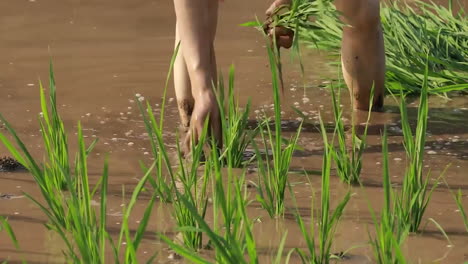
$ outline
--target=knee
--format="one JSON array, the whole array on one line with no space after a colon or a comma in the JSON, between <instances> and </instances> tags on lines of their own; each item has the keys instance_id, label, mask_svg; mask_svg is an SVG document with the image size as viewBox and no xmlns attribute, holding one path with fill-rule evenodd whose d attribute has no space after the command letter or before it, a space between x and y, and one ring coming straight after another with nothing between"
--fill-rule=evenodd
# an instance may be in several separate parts
<instances>
[{"instance_id":1,"label":"knee","mask_svg":"<svg viewBox=\"0 0 468 264\"><path fill-rule=\"evenodd\" d=\"M371 27L375 26L380 25L380 0L338 0L337 9L342 12L345 21L344 22L354 27Z\"/></svg>"},{"instance_id":2,"label":"knee","mask_svg":"<svg viewBox=\"0 0 468 264\"><path fill-rule=\"evenodd\" d=\"M206 66L206 65L195 66L195 64L190 71L190 76L192 88L192 92L195 99L201 97L197 95L200 93L210 93L212 90L215 80L215 76L211 76L213 75L212 70L210 65Z\"/></svg>"}]
</instances>

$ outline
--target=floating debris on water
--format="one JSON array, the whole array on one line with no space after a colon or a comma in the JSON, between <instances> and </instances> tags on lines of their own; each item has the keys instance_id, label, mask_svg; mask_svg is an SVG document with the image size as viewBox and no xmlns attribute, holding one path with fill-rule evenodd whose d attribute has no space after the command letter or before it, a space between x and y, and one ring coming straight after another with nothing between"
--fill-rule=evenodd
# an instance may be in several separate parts
<instances>
[{"instance_id":1,"label":"floating debris on water","mask_svg":"<svg viewBox=\"0 0 468 264\"><path fill-rule=\"evenodd\" d=\"M174 260L178 260L182 258L181 256L174 252L173 252L169 254L168 259Z\"/></svg>"},{"instance_id":2,"label":"floating debris on water","mask_svg":"<svg viewBox=\"0 0 468 264\"><path fill-rule=\"evenodd\" d=\"M9 172L14 171L20 169L24 169L24 168L19 162L14 159L10 157L3 157L1 158L0 159L0 172Z\"/></svg>"}]
</instances>

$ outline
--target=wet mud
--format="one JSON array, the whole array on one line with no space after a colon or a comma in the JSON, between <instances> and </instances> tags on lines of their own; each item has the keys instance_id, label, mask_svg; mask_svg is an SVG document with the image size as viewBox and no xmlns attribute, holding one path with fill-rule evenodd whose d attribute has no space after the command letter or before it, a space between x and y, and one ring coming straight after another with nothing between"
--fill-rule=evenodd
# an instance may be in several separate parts
<instances>
[{"instance_id":1,"label":"wet mud","mask_svg":"<svg viewBox=\"0 0 468 264\"><path fill-rule=\"evenodd\" d=\"M119 0L98 2L74 0L6 0L0 2L0 88L2 92L0 111L12 124L35 157L42 159L43 148L37 119L40 112L38 78L47 83L49 58L53 60L57 82L59 109L69 133L70 149L75 152L77 122L81 120L87 144L96 138L100 139L89 161L90 181L95 184L101 174L105 156L109 154L109 227L112 235L118 235L122 219L122 207L142 174L138 161L151 162L150 145L135 101L142 97L151 102L154 110L158 114L174 42L174 13L171 1L154 0L136 1ZM339 68L329 65L328 53L304 49L305 83L297 62L291 62L285 51L283 70L286 90L283 100L283 130L294 133L300 121L292 106L303 112L306 120L299 143L302 149L295 153L290 177L301 214L310 223L312 195L319 196L323 145L318 129L318 116L321 112L328 128L333 126L329 92L326 79L339 77ZM373 263L373 254L368 244L368 230L372 230L373 221L369 211L369 205L378 212L383 203L381 133L385 124L389 130L390 170L393 183L397 186L403 181L405 156L397 103L387 96L383 112L372 115L368 148L364 156L363 187L352 187L353 195L338 229L333 252L343 252L355 246L363 245L352 250L342 259L342 263ZM253 19L256 13L261 19L269 1L225 1L222 5L216 45L219 69L226 75L231 63L236 66L236 87L241 105L252 99L252 125L262 115L272 113L271 79L263 39L254 29L242 28L239 24ZM24 196L25 192L35 197L41 196L30 174L20 170L13 172L0 172L0 214L8 218L15 232L22 250L18 252L4 233L0 233L0 262L19 263L24 259L30 263L63 263L62 243L58 237L44 227L46 219L42 212ZM468 209L468 98L457 95L450 100L431 96L425 163L434 183L445 169L445 178L451 189L464 191L463 203ZM435 226L429 222L422 233L411 235L404 247L404 253L411 263L462 263L468 260L468 234L464 229L462 219L448 188L443 183L435 192L424 219L434 218L451 238L449 243ZM263 218L254 228L262 264L271 262L283 233L287 230L286 250L306 247L290 209L283 220L271 220L256 202L248 207L249 216ZM155 236L158 231L172 237L176 236L170 205L157 204L143 242L140 256L143 261L158 251L157 263L178 263L184 261L168 258L172 252ZM180 122L174 92L171 84L166 108L165 141L174 157L176 152L175 139ZM144 211L149 198L142 195L131 218L131 226L134 230ZM332 208L348 189L332 176ZM413 125L417 117L417 98L409 104L409 115ZM258 179L254 167L248 170L248 181L254 182ZM9 155L5 147L0 145L0 157ZM345 93L342 103L349 110L349 98ZM300 263L300 258L292 256L291 263ZM358 120L365 121L365 113L358 115ZM345 117L349 126L351 117L348 112ZM292 209L293 203L289 198L286 205Z\"/></svg>"}]
</instances>

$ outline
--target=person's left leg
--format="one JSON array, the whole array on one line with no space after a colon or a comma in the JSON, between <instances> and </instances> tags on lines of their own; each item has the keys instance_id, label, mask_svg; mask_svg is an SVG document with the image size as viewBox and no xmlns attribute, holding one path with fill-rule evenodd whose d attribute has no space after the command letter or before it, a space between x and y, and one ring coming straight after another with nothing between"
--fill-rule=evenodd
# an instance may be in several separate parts
<instances>
[{"instance_id":1,"label":"person's left leg","mask_svg":"<svg viewBox=\"0 0 468 264\"><path fill-rule=\"evenodd\" d=\"M193 112L190 121L190 128L188 133L184 142L185 153L189 152L192 139L197 143L199 137L203 130L206 119L209 118L211 135L214 137L220 148L222 145L222 139L219 108L217 102L213 89L213 83L216 83L216 63L214 49L214 40L217 24L218 4L218 0L174 0L177 19L177 27L181 41L181 48L186 64L190 80L192 91L192 95L195 101Z\"/></svg>"},{"instance_id":2,"label":"person's left leg","mask_svg":"<svg viewBox=\"0 0 468 264\"><path fill-rule=\"evenodd\" d=\"M374 88L374 101L372 102L373 110L380 110L383 106L385 87L384 88L385 75L385 60L384 43L380 17L380 5L379 0L336 0L335 4L338 10L342 12L342 20L347 24L343 29L341 56L342 56L342 65L344 78L352 97L354 109L368 110L369 108L371 89Z\"/></svg>"},{"instance_id":3,"label":"person's left leg","mask_svg":"<svg viewBox=\"0 0 468 264\"><path fill-rule=\"evenodd\" d=\"M194 99L192 95L190 79L186 63L182 49L179 47L178 53L176 59L174 63L174 85L178 108L181 121L181 126L186 133L188 130L190 125L190 121L194 106ZM176 35L175 48L180 42L180 38L178 30L176 24Z\"/></svg>"}]
</instances>

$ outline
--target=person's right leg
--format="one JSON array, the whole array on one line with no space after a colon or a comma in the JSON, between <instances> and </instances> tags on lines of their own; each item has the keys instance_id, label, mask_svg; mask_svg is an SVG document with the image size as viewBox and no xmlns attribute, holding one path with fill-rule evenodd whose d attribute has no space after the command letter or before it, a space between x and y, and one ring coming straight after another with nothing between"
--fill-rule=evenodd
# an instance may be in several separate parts
<instances>
[{"instance_id":1,"label":"person's right leg","mask_svg":"<svg viewBox=\"0 0 468 264\"><path fill-rule=\"evenodd\" d=\"M193 111L194 105L194 99L192 95L190 79L183 53L182 49L179 46L179 50L176 59L174 63L174 83L175 91L179 113L181 121L181 126L186 133L189 129L190 123L190 119ZM176 41L175 46L179 45L180 39L179 33L176 24Z\"/></svg>"},{"instance_id":2,"label":"person's right leg","mask_svg":"<svg viewBox=\"0 0 468 264\"><path fill-rule=\"evenodd\" d=\"M185 141L184 146L186 154L190 149L190 145L192 138L196 141L203 131L205 121L208 117L210 121L210 130L217 141L218 145L222 146L222 139L219 109L212 85L216 80L216 63L213 43L217 25L218 0L174 0L175 9L177 18L177 27L181 42L181 48L185 61L190 79L193 97L195 101L195 104L190 123L190 129Z\"/></svg>"},{"instance_id":3,"label":"person's right leg","mask_svg":"<svg viewBox=\"0 0 468 264\"><path fill-rule=\"evenodd\" d=\"M342 59L343 76L352 96L355 109L368 110L371 90L374 86L374 93L373 110L380 110L383 106L384 97L385 63L384 43L380 19L380 5L379 0L336 0L335 4L338 10L342 12L343 16L343 21L348 25L343 28L342 47L341 53Z\"/></svg>"}]
</instances>

